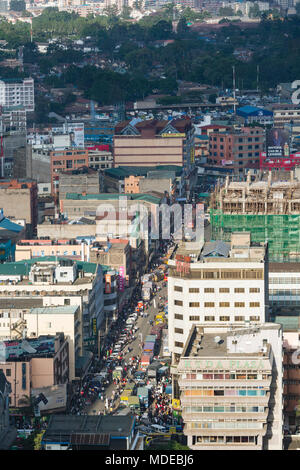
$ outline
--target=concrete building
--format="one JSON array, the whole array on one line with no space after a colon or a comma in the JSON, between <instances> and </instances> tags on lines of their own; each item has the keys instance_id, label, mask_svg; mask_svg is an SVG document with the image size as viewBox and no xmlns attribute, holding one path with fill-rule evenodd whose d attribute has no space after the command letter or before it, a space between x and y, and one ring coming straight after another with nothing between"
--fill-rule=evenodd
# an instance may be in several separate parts
<instances>
[{"instance_id":1,"label":"concrete building","mask_svg":"<svg viewBox=\"0 0 300 470\"><path fill-rule=\"evenodd\" d=\"M251 180L251 175L248 173L246 181L236 181L227 177L224 185L215 189L210 198L210 217L213 239L229 240L232 232L236 230L243 231L250 231L252 240L256 242L263 242L268 239L270 261L279 262L290 261L294 262L300 260L300 233L299 229L300 211L300 181L296 179L293 172L285 174L285 179L280 172L269 172L265 174L261 172L255 176L255 181Z\"/></svg>"},{"instance_id":2,"label":"concrete building","mask_svg":"<svg viewBox=\"0 0 300 470\"><path fill-rule=\"evenodd\" d=\"M104 283L102 266L91 263L71 260L54 256L28 260L17 263L5 263L0 265L0 294L2 309L7 305L6 313L19 306L19 318L13 323L12 327L21 338L25 327L25 315L30 315L30 306L40 309L41 317L45 319L47 315L51 316L54 312L47 312L47 308L57 307L58 318L63 318L58 309L66 307L69 317L76 331L76 355L82 363L81 357L85 357L84 340L91 337L96 337L96 349L104 347L100 342L100 338L104 338L107 327L104 309ZM49 327L50 317L46 326L50 329L42 334L54 334L58 331L65 332L62 319L54 331ZM70 369L71 381L76 375L71 362ZM67 308L71 308L71 315ZM73 321L76 314L77 320ZM7 323L11 322L8 318ZM10 316L6 314L6 318Z\"/></svg>"},{"instance_id":3,"label":"concrete building","mask_svg":"<svg viewBox=\"0 0 300 470\"><path fill-rule=\"evenodd\" d=\"M4 79L0 80L0 105L6 107L23 106L28 113L34 111L34 80L31 78L27 78L25 79Z\"/></svg>"},{"instance_id":4,"label":"concrete building","mask_svg":"<svg viewBox=\"0 0 300 470\"><path fill-rule=\"evenodd\" d=\"M184 433L188 439L188 446L193 450L282 450L283 432L282 399L282 331L280 325L269 323L259 325L232 329L220 326L194 324L184 347L177 369L183 420L185 424Z\"/></svg>"},{"instance_id":5,"label":"concrete building","mask_svg":"<svg viewBox=\"0 0 300 470\"><path fill-rule=\"evenodd\" d=\"M105 192L110 193L145 193L155 190L162 193L166 190L180 196L184 191L184 179L182 176L182 167L174 165L160 165L162 166L148 167L130 167L122 166L104 171L103 183ZM172 179L171 188L169 180Z\"/></svg>"},{"instance_id":6,"label":"concrete building","mask_svg":"<svg viewBox=\"0 0 300 470\"><path fill-rule=\"evenodd\" d=\"M298 424L298 411L300 396L300 363L299 359L300 339L299 341L300 327L299 316L295 313L295 309L291 309L279 312L279 315L274 316L274 322L282 326L283 334L283 403L284 421L285 429L288 429L292 434L296 432L296 427Z\"/></svg>"},{"instance_id":7,"label":"concrete building","mask_svg":"<svg viewBox=\"0 0 300 470\"><path fill-rule=\"evenodd\" d=\"M268 125L273 125L273 112L267 109L261 108L254 106L247 105L241 107L237 109L236 114L241 122L246 125L253 123L259 123L265 125L270 124Z\"/></svg>"},{"instance_id":8,"label":"concrete building","mask_svg":"<svg viewBox=\"0 0 300 470\"><path fill-rule=\"evenodd\" d=\"M85 217L77 217L79 218L67 219L54 219L46 220L42 223L37 225L37 235L39 239L47 237L48 240L52 240L75 239L78 237L96 237L96 221Z\"/></svg>"},{"instance_id":9,"label":"concrete building","mask_svg":"<svg viewBox=\"0 0 300 470\"><path fill-rule=\"evenodd\" d=\"M11 390L9 398L9 403L11 407L24 407L28 406L28 401L25 397L30 397L33 388L50 386L58 384L68 383L69 379L69 342L63 333L55 333L52 336L48 335L35 336L35 338L27 338L23 340L7 340L0 343L0 369L4 374L10 385Z\"/></svg>"},{"instance_id":10,"label":"concrete building","mask_svg":"<svg viewBox=\"0 0 300 470\"><path fill-rule=\"evenodd\" d=\"M289 106L285 106L279 107L273 110L274 122L274 127L279 128L283 128L287 125L295 124L299 124L300 122L300 110L298 106L294 105L287 105Z\"/></svg>"},{"instance_id":11,"label":"concrete building","mask_svg":"<svg viewBox=\"0 0 300 470\"><path fill-rule=\"evenodd\" d=\"M4 373L0 369L0 450L8 450L15 440L17 435L16 428L10 426L9 417L9 395L11 391L11 387L9 382L7 380Z\"/></svg>"},{"instance_id":12,"label":"concrete building","mask_svg":"<svg viewBox=\"0 0 300 470\"><path fill-rule=\"evenodd\" d=\"M124 451L129 450L143 450L143 437L139 435L136 426L134 415L130 414L123 416L102 415L94 416L66 416L52 415L46 431L42 439L42 448L46 450L120 450ZM95 439L92 443L90 438L92 434Z\"/></svg>"},{"instance_id":13,"label":"concrete building","mask_svg":"<svg viewBox=\"0 0 300 470\"><path fill-rule=\"evenodd\" d=\"M101 242L95 241L91 247L90 254L90 258L91 262L98 263L104 265L109 266L121 275L122 275L125 281L125 286L129 286L130 281L133 274L137 271L136 267L132 264L132 251L128 240L117 239L107 242Z\"/></svg>"},{"instance_id":14,"label":"concrete building","mask_svg":"<svg viewBox=\"0 0 300 470\"><path fill-rule=\"evenodd\" d=\"M26 233L28 237L36 234L37 218L38 213L37 206L37 185L35 181L23 179L19 180L2 180L0 183L0 208L5 208L5 213L8 218L18 220L25 220L26 226Z\"/></svg>"},{"instance_id":15,"label":"concrete building","mask_svg":"<svg viewBox=\"0 0 300 470\"><path fill-rule=\"evenodd\" d=\"M47 256L52 256L67 257L80 260L87 261L89 260L89 250L90 246L80 240L72 239L46 240L42 239L26 240L22 239L16 244L15 255L15 262Z\"/></svg>"},{"instance_id":16,"label":"concrete building","mask_svg":"<svg viewBox=\"0 0 300 470\"><path fill-rule=\"evenodd\" d=\"M247 169L259 169L259 155L264 149L265 134L263 129L259 127L244 127L239 131L223 132L214 132L210 133L210 142L209 146L210 154L208 160L209 164L228 166L233 168L235 173L243 173Z\"/></svg>"},{"instance_id":17,"label":"concrete building","mask_svg":"<svg viewBox=\"0 0 300 470\"><path fill-rule=\"evenodd\" d=\"M70 219L76 219L79 217L87 217L94 218L113 208L117 213L127 206L128 213L132 207L136 208L138 204L145 206L150 212L156 210L156 208L161 202L161 197L150 195L152 194L134 194L130 195L118 194L110 194L104 193L96 195L92 194L68 193L65 199L60 199L60 212Z\"/></svg>"},{"instance_id":18,"label":"concrete building","mask_svg":"<svg viewBox=\"0 0 300 470\"><path fill-rule=\"evenodd\" d=\"M51 166L50 170L51 174L52 194L58 201L60 189L59 187L60 173L66 171L76 170L84 166L88 167L89 163L88 150L86 149L73 149L71 148L67 150L58 150L50 151L50 156Z\"/></svg>"},{"instance_id":19,"label":"concrete building","mask_svg":"<svg viewBox=\"0 0 300 470\"><path fill-rule=\"evenodd\" d=\"M99 194L100 192L100 175L98 171L88 167L85 166L69 172L64 171L59 173L59 197L64 199L67 193L80 192L80 193Z\"/></svg>"},{"instance_id":20,"label":"concrete building","mask_svg":"<svg viewBox=\"0 0 300 470\"><path fill-rule=\"evenodd\" d=\"M175 361L179 359L193 324L219 324L236 327L248 324L262 324L268 316L268 251L267 244L257 244L251 243L250 233L242 232L232 233L231 244L218 241L202 243L184 242L175 248L168 261L169 272L168 277L168 315L169 349Z\"/></svg>"},{"instance_id":21,"label":"concrete building","mask_svg":"<svg viewBox=\"0 0 300 470\"><path fill-rule=\"evenodd\" d=\"M106 169L112 168L114 163L113 160L113 156L112 152L108 149L102 148L106 146L100 145L96 145L92 146L87 146L89 163L89 167L94 169L96 170L100 170L104 171Z\"/></svg>"},{"instance_id":22,"label":"concrete building","mask_svg":"<svg viewBox=\"0 0 300 470\"><path fill-rule=\"evenodd\" d=\"M300 292L299 288L300 280L300 262L288 262L284 263L269 263L269 301L271 309L297 308L300 304Z\"/></svg>"},{"instance_id":23,"label":"concrete building","mask_svg":"<svg viewBox=\"0 0 300 470\"><path fill-rule=\"evenodd\" d=\"M194 138L194 129L190 120L159 121L155 120L137 122L129 121L125 121L117 125L115 129L114 144L114 166L145 166L168 165L178 165L189 169L193 164Z\"/></svg>"}]
</instances>

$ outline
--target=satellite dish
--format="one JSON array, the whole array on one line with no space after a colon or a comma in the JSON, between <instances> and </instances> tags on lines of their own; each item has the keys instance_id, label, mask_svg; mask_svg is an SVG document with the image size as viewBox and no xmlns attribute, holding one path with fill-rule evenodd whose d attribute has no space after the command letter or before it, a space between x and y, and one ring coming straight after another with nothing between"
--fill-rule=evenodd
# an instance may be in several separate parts
<instances>
[{"instance_id":1,"label":"satellite dish","mask_svg":"<svg viewBox=\"0 0 300 470\"><path fill-rule=\"evenodd\" d=\"M217 344L220 342L221 338L220 336L216 336L214 339L214 342Z\"/></svg>"}]
</instances>

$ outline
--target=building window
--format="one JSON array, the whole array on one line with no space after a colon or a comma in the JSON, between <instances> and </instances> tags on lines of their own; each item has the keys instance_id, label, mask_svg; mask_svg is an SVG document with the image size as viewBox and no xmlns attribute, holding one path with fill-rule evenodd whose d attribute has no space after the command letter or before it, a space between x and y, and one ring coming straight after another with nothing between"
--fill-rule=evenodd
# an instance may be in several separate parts
<instances>
[{"instance_id":1,"label":"building window","mask_svg":"<svg viewBox=\"0 0 300 470\"><path fill-rule=\"evenodd\" d=\"M189 293L199 293L200 291L200 289L198 288L189 288Z\"/></svg>"},{"instance_id":2,"label":"building window","mask_svg":"<svg viewBox=\"0 0 300 470\"><path fill-rule=\"evenodd\" d=\"M230 289L228 288L220 288L219 291L219 293L230 293Z\"/></svg>"},{"instance_id":3,"label":"building window","mask_svg":"<svg viewBox=\"0 0 300 470\"><path fill-rule=\"evenodd\" d=\"M189 319L189 321L200 321L200 317L198 316L190 316Z\"/></svg>"},{"instance_id":4,"label":"building window","mask_svg":"<svg viewBox=\"0 0 300 470\"><path fill-rule=\"evenodd\" d=\"M230 321L230 317L228 316L220 316L219 320L222 321L226 321L226 322Z\"/></svg>"},{"instance_id":5,"label":"building window","mask_svg":"<svg viewBox=\"0 0 300 470\"><path fill-rule=\"evenodd\" d=\"M219 307L224 307L222 308L226 307L230 307L230 302L220 302L219 305Z\"/></svg>"},{"instance_id":6,"label":"building window","mask_svg":"<svg viewBox=\"0 0 300 470\"><path fill-rule=\"evenodd\" d=\"M183 348L183 346L184 346L182 342L175 342L175 347Z\"/></svg>"},{"instance_id":7,"label":"building window","mask_svg":"<svg viewBox=\"0 0 300 470\"><path fill-rule=\"evenodd\" d=\"M245 303L243 302L236 302L235 301L234 306L238 308L245 307Z\"/></svg>"},{"instance_id":8,"label":"building window","mask_svg":"<svg viewBox=\"0 0 300 470\"><path fill-rule=\"evenodd\" d=\"M256 307L260 307L260 302L250 302L249 305L251 308Z\"/></svg>"},{"instance_id":9,"label":"building window","mask_svg":"<svg viewBox=\"0 0 300 470\"><path fill-rule=\"evenodd\" d=\"M174 305L179 306L183 306L183 301L179 300L174 300Z\"/></svg>"},{"instance_id":10,"label":"building window","mask_svg":"<svg viewBox=\"0 0 300 470\"><path fill-rule=\"evenodd\" d=\"M236 293L244 293L245 291L245 289L243 288L235 288L234 291Z\"/></svg>"},{"instance_id":11,"label":"building window","mask_svg":"<svg viewBox=\"0 0 300 470\"><path fill-rule=\"evenodd\" d=\"M198 302L190 302L189 305L189 307L193 308L194 307L200 307L200 303Z\"/></svg>"},{"instance_id":12,"label":"building window","mask_svg":"<svg viewBox=\"0 0 300 470\"><path fill-rule=\"evenodd\" d=\"M11 376L11 369L6 369L6 376L9 377Z\"/></svg>"},{"instance_id":13,"label":"building window","mask_svg":"<svg viewBox=\"0 0 300 470\"><path fill-rule=\"evenodd\" d=\"M175 333L179 334L183 334L183 329L179 328L175 328L174 331Z\"/></svg>"},{"instance_id":14,"label":"building window","mask_svg":"<svg viewBox=\"0 0 300 470\"><path fill-rule=\"evenodd\" d=\"M25 390L26 390L27 385L26 380L26 365L24 362L22 365L22 389Z\"/></svg>"},{"instance_id":15,"label":"building window","mask_svg":"<svg viewBox=\"0 0 300 470\"><path fill-rule=\"evenodd\" d=\"M260 321L260 317L258 316L250 316L250 321Z\"/></svg>"},{"instance_id":16,"label":"building window","mask_svg":"<svg viewBox=\"0 0 300 470\"><path fill-rule=\"evenodd\" d=\"M214 293L214 288L204 288L204 293Z\"/></svg>"},{"instance_id":17,"label":"building window","mask_svg":"<svg viewBox=\"0 0 300 470\"><path fill-rule=\"evenodd\" d=\"M174 318L178 320L183 320L183 315L179 314L175 314Z\"/></svg>"},{"instance_id":18,"label":"building window","mask_svg":"<svg viewBox=\"0 0 300 470\"><path fill-rule=\"evenodd\" d=\"M211 308L215 306L214 302L204 302L204 307L209 308Z\"/></svg>"},{"instance_id":19,"label":"building window","mask_svg":"<svg viewBox=\"0 0 300 470\"><path fill-rule=\"evenodd\" d=\"M250 288L249 291L251 293L259 293L260 292L260 288Z\"/></svg>"},{"instance_id":20,"label":"building window","mask_svg":"<svg viewBox=\"0 0 300 470\"><path fill-rule=\"evenodd\" d=\"M244 321L245 319L245 317L243 316L235 316L234 319L234 321L238 321L236 322L240 321Z\"/></svg>"},{"instance_id":21,"label":"building window","mask_svg":"<svg viewBox=\"0 0 300 470\"><path fill-rule=\"evenodd\" d=\"M174 291L182 292L183 290L184 289L180 286L174 286Z\"/></svg>"}]
</instances>

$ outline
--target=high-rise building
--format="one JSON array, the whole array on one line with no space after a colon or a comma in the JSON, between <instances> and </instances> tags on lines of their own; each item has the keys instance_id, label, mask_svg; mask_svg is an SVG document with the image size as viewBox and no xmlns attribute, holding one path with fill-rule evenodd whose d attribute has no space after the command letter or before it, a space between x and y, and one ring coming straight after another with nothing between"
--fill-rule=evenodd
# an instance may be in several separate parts
<instances>
[{"instance_id":1,"label":"high-rise building","mask_svg":"<svg viewBox=\"0 0 300 470\"><path fill-rule=\"evenodd\" d=\"M240 131L216 132L210 133L210 139L208 163L219 165L225 165L233 168L235 173L241 173L245 171L245 169L259 169L259 156L263 149L265 137L264 130L258 127L243 127Z\"/></svg>"},{"instance_id":2,"label":"high-rise building","mask_svg":"<svg viewBox=\"0 0 300 470\"><path fill-rule=\"evenodd\" d=\"M238 327L248 324L263 324L268 316L268 248L266 243L257 244L251 243L250 233L242 232L232 233L231 243L226 243L221 241L197 243L193 242L184 242L175 248L168 261L169 270L168 281L168 315L169 349L173 357L173 362L177 362L182 352L191 328L194 323L204 324L214 324Z\"/></svg>"},{"instance_id":3,"label":"high-rise building","mask_svg":"<svg viewBox=\"0 0 300 470\"><path fill-rule=\"evenodd\" d=\"M26 111L30 112L34 111L34 81L31 77L26 79L4 79L0 80L0 106L12 107L17 106L23 106Z\"/></svg>"},{"instance_id":4,"label":"high-rise building","mask_svg":"<svg viewBox=\"0 0 300 470\"><path fill-rule=\"evenodd\" d=\"M184 424L184 433L187 437L189 447L193 450L282 450L283 427L282 400L282 332L280 324L264 323L259 325L234 329L220 326L193 325L188 338L177 368L181 407Z\"/></svg>"},{"instance_id":5,"label":"high-rise building","mask_svg":"<svg viewBox=\"0 0 300 470\"><path fill-rule=\"evenodd\" d=\"M257 175L255 181L251 181L251 177L249 173L246 181L231 181L227 178L224 186L217 187L210 200L210 219L213 239L230 240L231 233L237 230L242 231L250 231L252 241L257 243L268 241L270 261L280 262L287 261L298 261L300 257L300 205L299 201L300 195L300 181L295 178L293 173L287 175L291 180L284 181L282 175L278 176L278 172L268 172L267 178L263 173Z\"/></svg>"}]
</instances>

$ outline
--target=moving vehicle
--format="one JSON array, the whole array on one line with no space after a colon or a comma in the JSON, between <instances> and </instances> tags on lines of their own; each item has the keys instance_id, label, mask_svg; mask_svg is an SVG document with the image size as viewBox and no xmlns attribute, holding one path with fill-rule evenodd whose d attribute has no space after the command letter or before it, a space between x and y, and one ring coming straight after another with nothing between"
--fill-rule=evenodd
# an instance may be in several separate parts
<instances>
[{"instance_id":1,"label":"moving vehicle","mask_svg":"<svg viewBox=\"0 0 300 470\"><path fill-rule=\"evenodd\" d=\"M155 424L153 424L152 423L151 428L154 432L160 433L164 433L168 432L167 428L163 426Z\"/></svg>"}]
</instances>

